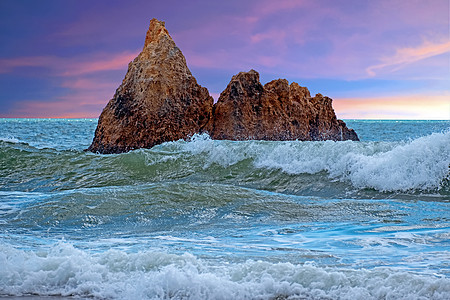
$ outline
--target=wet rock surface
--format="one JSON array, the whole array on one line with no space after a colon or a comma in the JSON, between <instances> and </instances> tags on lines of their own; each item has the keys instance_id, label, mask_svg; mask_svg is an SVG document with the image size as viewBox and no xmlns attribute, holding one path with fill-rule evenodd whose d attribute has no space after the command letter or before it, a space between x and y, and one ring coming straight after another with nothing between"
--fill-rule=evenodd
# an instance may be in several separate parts
<instances>
[{"instance_id":1,"label":"wet rock surface","mask_svg":"<svg viewBox=\"0 0 450 300\"><path fill-rule=\"evenodd\" d=\"M147 34L143 51L129 64L127 73L122 83L99 117L98 124L93 142L88 150L93 152L106 153L120 153L139 148L148 148L161 143L186 138L201 131L211 117L213 99L206 88L200 86L187 67L186 61L181 51L176 45L165 27L165 23L152 18Z\"/></svg>"},{"instance_id":2,"label":"wet rock surface","mask_svg":"<svg viewBox=\"0 0 450 300\"><path fill-rule=\"evenodd\" d=\"M321 140L359 140L353 129L348 129L343 121L337 119L332 106L332 99L318 94L312 98L309 91L306 87L300 86L294 82L290 84L284 79L273 80L263 86L259 80L259 75L256 71L252 70L248 72L241 72L233 77L227 87L221 94L213 109L213 115L205 129L213 139L245 140L249 139L264 140L310 140L314 141Z\"/></svg>"},{"instance_id":3,"label":"wet rock surface","mask_svg":"<svg viewBox=\"0 0 450 300\"><path fill-rule=\"evenodd\" d=\"M242 72L234 76L215 104L207 89L199 85L187 66L185 58L169 34L163 22L152 19L147 33L143 50L128 66L128 71L122 83L100 115L93 142L87 150L99 153L120 153L140 148L149 148L164 142L188 138L197 133L208 133L214 139L245 140L251 139L266 140L359 140L353 129L348 129L343 121L337 119L332 106L332 100L319 94L312 98L306 87L302 87L294 82L290 84L284 79L274 80L262 86L257 71Z\"/></svg>"}]
</instances>

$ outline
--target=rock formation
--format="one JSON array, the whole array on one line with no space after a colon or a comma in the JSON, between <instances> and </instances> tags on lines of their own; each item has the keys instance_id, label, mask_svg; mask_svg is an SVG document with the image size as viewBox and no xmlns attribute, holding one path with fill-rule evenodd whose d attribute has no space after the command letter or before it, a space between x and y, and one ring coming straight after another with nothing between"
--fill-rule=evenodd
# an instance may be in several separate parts
<instances>
[{"instance_id":1,"label":"rock formation","mask_svg":"<svg viewBox=\"0 0 450 300\"><path fill-rule=\"evenodd\" d=\"M88 150L101 153L118 153L140 148L149 148L160 143L182 139L199 132L206 124L210 118L213 100L207 89L198 85L187 66L183 54L175 44L165 27L165 23L152 18L147 34L143 50L129 65L127 73L122 83L100 115L94 139Z\"/></svg>"},{"instance_id":2,"label":"rock formation","mask_svg":"<svg viewBox=\"0 0 450 300\"><path fill-rule=\"evenodd\" d=\"M100 153L120 153L139 148L150 148L163 142L184 139L196 133L208 132L213 139L245 140L249 139L272 140L358 140L356 133L347 127L343 121L337 119L331 104L332 100L319 94L311 98L308 89L295 83L290 84L284 79L274 80L263 86L259 80L259 74L253 70L235 75L220 96L218 101L213 107L213 100L207 89L198 85L187 66L183 55L170 36L163 22L152 19L147 33L143 50L128 66L127 74L112 98L101 113L93 142L87 150Z\"/></svg>"},{"instance_id":3,"label":"rock formation","mask_svg":"<svg viewBox=\"0 0 450 300\"><path fill-rule=\"evenodd\" d=\"M359 140L353 129L348 129L343 121L337 119L332 106L332 99L318 94L314 97L310 96L308 89L300 86L294 82L289 85L288 81L284 79L273 80L263 86L259 80L259 75L256 71L252 70L248 72L242 72L232 77L227 87L221 94L213 109L213 115L205 129L213 139L245 140L250 139L269 140Z\"/></svg>"}]
</instances>

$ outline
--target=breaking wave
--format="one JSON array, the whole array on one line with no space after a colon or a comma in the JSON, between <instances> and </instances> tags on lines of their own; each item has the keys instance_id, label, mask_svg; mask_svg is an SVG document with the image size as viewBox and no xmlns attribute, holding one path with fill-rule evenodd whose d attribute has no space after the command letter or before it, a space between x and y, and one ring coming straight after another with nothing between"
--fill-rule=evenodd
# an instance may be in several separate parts
<instances>
[{"instance_id":1,"label":"breaking wave","mask_svg":"<svg viewBox=\"0 0 450 300\"><path fill-rule=\"evenodd\" d=\"M233 165L240 161L251 158L255 168L278 169L290 175L309 174L314 174L326 171L330 179L337 179L341 181L349 181L357 188L371 188L381 191L410 190L415 189L426 190L439 188L443 180L449 177L450 155L450 132L445 133L437 133L404 143L366 142L335 142L331 141L319 142L222 142L213 141L206 136L197 136L193 138L192 142L184 145L183 149L197 155L207 155L205 167L214 162L225 167Z\"/></svg>"},{"instance_id":2,"label":"breaking wave","mask_svg":"<svg viewBox=\"0 0 450 300\"><path fill-rule=\"evenodd\" d=\"M126 185L139 183L181 179L201 181L214 180L218 182L235 184L278 191L290 185L302 190L302 183L312 187L316 183L325 186L349 185L356 189L372 189L383 192L438 191L448 192L450 156L450 131L441 133L436 133L406 142L335 142L331 141L315 142L286 141L282 142L256 141L222 141L212 140L206 135L195 135L189 142L179 141L166 143L150 149L142 149L119 155L101 155L72 150L38 149L24 143L17 143L14 139L0 140L0 160L3 165L2 172L4 185L20 189L20 185L26 183L28 190L52 190L111 185ZM20 172L22 174L20 179L14 176ZM23 179L23 173L28 173L28 178Z\"/></svg>"},{"instance_id":3,"label":"breaking wave","mask_svg":"<svg viewBox=\"0 0 450 300\"><path fill-rule=\"evenodd\" d=\"M7 245L0 245L0 295L19 296L25 295L90 297L114 299L446 299L450 293L450 279L443 277L418 275L387 268L365 269L341 269L334 267L319 267L312 263L299 264L256 261L248 261L241 263L224 263L201 259L190 254L179 255L149 251L128 253L117 250L111 250L101 253L91 253L75 248L70 244L62 242L37 252L19 250Z\"/></svg>"}]
</instances>

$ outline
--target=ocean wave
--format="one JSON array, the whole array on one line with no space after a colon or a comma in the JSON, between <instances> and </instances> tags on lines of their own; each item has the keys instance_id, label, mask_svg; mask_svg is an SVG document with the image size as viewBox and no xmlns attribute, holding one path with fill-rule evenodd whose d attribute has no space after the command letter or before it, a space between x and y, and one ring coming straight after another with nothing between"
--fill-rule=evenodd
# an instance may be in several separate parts
<instances>
[{"instance_id":1,"label":"ocean wave","mask_svg":"<svg viewBox=\"0 0 450 300\"><path fill-rule=\"evenodd\" d=\"M45 143L28 142L14 137L0 137L0 149L4 151L5 151L6 148L22 150L23 151L29 151L50 150L56 150L56 148L52 147L53 145L49 143L45 144Z\"/></svg>"},{"instance_id":2,"label":"ocean wave","mask_svg":"<svg viewBox=\"0 0 450 300\"><path fill-rule=\"evenodd\" d=\"M449 176L450 156L450 131L442 133L436 133L407 142L396 143L376 142L335 142L331 141L319 142L236 142L220 142L211 140L208 136L194 136L191 142L183 145L184 150L196 155L206 155L204 168L208 167L213 163L227 167L249 158L253 159L253 164L255 168L279 169L290 175L309 174L314 174L324 171L328 173L329 178L351 183L358 188L371 188L382 191L432 190L440 188L442 183Z\"/></svg>"},{"instance_id":3,"label":"ocean wave","mask_svg":"<svg viewBox=\"0 0 450 300\"><path fill-rule=\"evenodd\" d=\"M0 141L11 143L18 143L20 142L17 138L11 137L0 137Z\"/></svg>"},{"instance_id":4,"label":"ocean wave","mask_svg":"<svg viewBox=\"0 0 450 300\"><path fill-rule=\"evenodd\" d=\"M92 297L105 299L447 299L450 292L450 279L431 274L416 274L388 268L362 269L346 269L334 267L320 267L312 263L298 264L261 261L248 261L241 263L224 263L214 260L204 260L189 254L178 255L155 251L148 251L132 253L116 250L111 250L100 253L91 253L78 249L67 243L62 242L45 249L30 251L20 250L8 245L0 245L0 296L18 296L27 295Z\"/></svg>"},{"instance_id":5,"label":"ocean wave","mask_svg":"<svg viewBox=\"0 0 450 300\"><path fill-rule=\"evenodd\" d=\"M142 149L118 155L102 155L73 150L38 149L26 144L3 142L0 146L0 163L4 166L0 170L1 174L0 185L19 191L41 191L117 185L132 185L181 179L196 182L212 181L280 192L291 192L302 191L307 193L330 190L341 190L342 194L351 187L355 190L374 190L380 192L404 192L409 194L418 192L449 192L450 138L450 131L437 133L406 142L335 142L331 141L315 142L287 141L280 142L266 141L224 141L212 140L206 135L194 135L190 141L180 141L165 143L149 149Z\"/></svg>"}]
</instances>

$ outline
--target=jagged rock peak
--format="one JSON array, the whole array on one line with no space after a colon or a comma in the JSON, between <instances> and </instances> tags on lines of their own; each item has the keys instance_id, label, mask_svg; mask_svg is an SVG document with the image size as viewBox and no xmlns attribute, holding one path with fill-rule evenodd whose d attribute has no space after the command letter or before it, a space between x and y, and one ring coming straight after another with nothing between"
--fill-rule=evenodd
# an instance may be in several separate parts
<instances>
[{"instance_id":1,"label":"jagged rock peak","mask_svg":"<svg viewBox=\"0 0 450 300\"><path fill-rule=\"evenodd\" d=\"M206 88L200 86L192 75L186 63L185 57L170 36L162 21L152 19L146 35L145 43L142 52L129 64L127 74L113 97L106 106L100 116L93 141L88 150L101 153L118 153L140 148L150 148L161 143L186 138L201 131L211 117L213 99Z\"/></svg>"},{"instance_id":2,"label":"jagged rock peak","mask_svg":"<svg viewBox=\"0 0 450 300\"><path fill-rule=\"evenodd\" d=\"M144 48L149 44L153 42L155 42L159 40L164 36L166 36L172 40L172 39L168 31L165 27L165 23L164 21L160 21L155 18L154 18L150 21L150 25L146 35L144 46Z\"/></svg>"},{"instance_id":3,"label":"jagged rock peak","mask_svg":"<svg viewBox=\"0 0 450 300\"><path fill-rule=\"evenodd\" d=\"M332 100L319 94L312 98L308 89L294 82L290 84L286 79L279 79L271 81L263 86L259 80L259 74L254 69L247 72L241 72L233 76L230 82L219 98L213 109L213 115L205 129L213 139L245 140L249 139L266 140L348 140L358 140L356 133L352 130L347 128L344 122L337 119L332 106Z\"/></svg>"}]
</instances>

